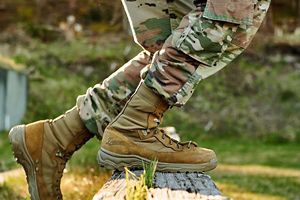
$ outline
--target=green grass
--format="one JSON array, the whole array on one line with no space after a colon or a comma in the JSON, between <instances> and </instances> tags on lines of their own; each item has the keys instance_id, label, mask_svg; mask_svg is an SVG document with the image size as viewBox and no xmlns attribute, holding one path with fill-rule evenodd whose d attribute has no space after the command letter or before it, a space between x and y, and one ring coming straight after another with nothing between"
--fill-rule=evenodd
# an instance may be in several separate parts
<instances>
[{"instance_id":1,"label":"green grass","mask_svg":"<svg viewBox=\"0 0 300 200\"><path fill-rule=\"evenodd\" d=\"M112 41L108 39L104 41L91 42L85 39L77 40L73 42L57 41L50 43L42 43L37 40L31 40L28 44L16 46L11 45L12 49L16 48L18 51L12 54L12 58L18 63L21 63L28 67L29 75L29 80L28 111L24 118L24 122L27 123L41 119L55 117L75 105L77 96L85 93L87 89L99 83L123 64L138 53L141 49L125 39L121 39Z\"/></svg>"},{"instance_id":2,"label":"green grass","mask_svg":"<svg viewBox=\"0 0 300 200\"><path fill-rule=\"evenodd\" d=\"M215 150L219 158L220 163L226 164L241 165L259 165L268 166L289 168L300 169L300 153L300 147L299 143L292 143L278 144L268 143L254 139L244 138L221 137L217 138L195 139L201 147L202 146L213 149ZM188 139L188 136L184 137Z\"/></svg>"},{"instance_id":3,"label":"green grass","mask_svg":"<svg viewBox=\"0 0 300 200\"><path fill-rule=\"evenodd\" d=\"M146 200L147 198L148 189L146 184L145 176L145 172L140 175L140 177L138 177L127 168L125 168L126 180L126 194L125 199L130 200Z\"/></svg>"},{"instance_id":4,"label":"green grass","mask_svg":"<svg viewBox=\"0 0 300 200\"><path fill-rule=\"evenodd\" d=\"M288 199L293 200L300 197L300 176L294 177L295 175L288 176L288 173L284 174L285 171L294 170L300 175L300 145L296 143L275 144L257 140L241 138L224 137L222 138L213 138L197 139L198 143L202 146L210 148L215 150L217 154L220 166L220 168L210 173L214 181L216 181L224 193L237 199L242 199L243 194L247 193L243 199L251 199L250 194L257 194L251 198L255 199L267 199L273 197L279 197L283 199ZM231 166L235 167L233 171L222 170L222 165ZM267 166L279 173L279 175L268 173L269 168L264 168L263 166ZM243 167L247 167L250 171L249 173L242 172ZM257 170L256 166L261 166L264 169L260 171ZM234 191L227 186L236 186ZM271 195L268 197L260 195Z\"/></svg>"},{"instance_id":5,"label":"green grass","mask_svg":"<svg viewBox=\"0 0 300 200\"><path fill-rule=\"evenodd\" d=\"M300 83L299 72L296 66L283 60L273 61L271 55L265 55L265 61L255 60L251 57L241 57L213 76L200 82L193 96L180 113L177 109L166 115L165 120L167 124L174 124L181 130L187 130L193 134L200 135L195 130L218 136L223 135L244 136L277 142L300 141L300 120L299 116L300 108L299 104L300 94L298 87ZM27 66L29 71L29 92L28 111L24 119L26 123L40 119L56 117L67 109L73 107L77 96L85 93L87 89L100 82L141 50L138 46L124 38L102 36L96 41L82 39L71 42L67 42L59 40L53 42L43 43L34 39L20 43L13 42L7 44L11 47L11 57L18 62Z\"/></svg>"},{"instance_id":6,"label":"green grass","mask_svg":"<svg viewBox=\"0 0 300 200\"><path fill-rule=\"evenodd\" d=\"M72 169L88 167L98 167L96 157L97 153L100 148L101 143L95 137L92 139L83 146L85 147L76 152L75 153L71 160L68 162L68 166L72 171Z\"/></svg>"},{"instance_id":7,"label":"green grass","mask_svg":"<svg viewBox=\"0 0 300 200\"><path fill-rule=\"evenodd\" d=\"M145 162L143 167L145 172L145 185L149 188L153 187L153 185L154 177L158 161L157 160L153 160L155 161L151 161L149 164L145 164Z\"/></svg>"},{"instance_id":8,"label":"green grass","mask_svg":"<svg viewBox=\"0 0 300 200\"><path fill-rule=\"evenodd\" d=\"M16 167L17 166L15 160L12 155L12 152L10 144L8 138L7 132L3 132L5 131L1 132L0 133L0 168L0 172L8 170Z\"/></svg>"},{"instance_id":9,"label":"green grass","mask_svg":"<svg viewBox=\"0 0 300 200\"><path fill-rule=\"evenodd\" d=\"M178 129L190 132L195 135L199 135L199 131L203 134L221 136L229 136L240 137L251 136L249 137L272 142L285 142L296 141L300 142L300 120L299 116L300 108L299 104L300 100L300 92L299 88L300 80L299 72L294 65L282 61L274 62L263 62L257 61L255 62L250 58L244 56L236 60L224 69L213 76L200 82L192 97L182 109L173 109L170 113L166 115L165 121L167 125L175 124Z\"/></svg>"},{"instance_id":10,"label":"green grass","mask_svg":"<svg viewBox=\"0 0 300 200\"><path fill-rule=\"evenodd\" d=\"M260 175L242 175L238 174L232 175L234 174L218 173L212 173L212 179L218 183L216 184L230 185L234 185L239 187L239 191L245 191L249 193L255 193L259 195L267 195L274 196L286 199L294 200L300 197L300 192L299 190L300 186L300 182L299 178L283 177L272 177ZM229 192L223 190L224 193L230 195Z\"/></svg>"},{"instance_id":11,"label":"green grass","mask_svg":"<svg viewBox=\"0 0 300 200\"><path fill-rule=\"evenodd\" d=\"M139 177L128 169L129 168L125 167L126 181L126 199L129 200L146 200L147 198L147 194L149 189L153 187L154 175L155 175L156 167L158 162L159 161L155 160L148 163L144 163L143 166L144 171L143 172Z\"/></svg>"},{"instance_id":12,"label":"green grass","mask_svg":"<svg viewBox=\"0 0 300 200\"><path fill-rule=\"evenodd\" d=\"M197 142L202 146L214 149L218 155L219 163L219 167L214 171L209 173L220 188L222 192L229 196L235 197L235 199L289 199L293 200L300 196L300 192L298 188L300 187L300 154L299 156L300 149L299 145L295 143L281 144L272 144L257 140L251 141L242 138L238 139L229 137L219 139L215 138L197 139ZM100 181L102 185L110 175L108 171L98 168L96 160L96 154L101 144L94 138L86 144L83 148L76 152L70 161L67 168L66 180L83 180L87 177L95 182ZM0 146L0 159L3 167L2 170L7 170L15 167L6 134L2 133L0 136L1 141ZM14 178L0 184L0 197L5 200L7 196L20 197L24 197L24 194L19 194L14 190L12 185L17 184L22 186L21 191L26 190L25 182L19 181L19 178ZM86 191L85 194L90 197L97 191L100 185L91 185L89 181L86 185L78 185L82 190ZM66 199L70 199L78 194L74 191L66 189ZM235 168L229 171L224 166ZM242 168L246 168L249 170L244 172ZM271 168L276 174L272 172L268 173ZM263 168L257 171L257 166ZM247 197L242 198L243 194ZM188 135L183 138L188 138ZM63 187L68 188L68 186Z\"/></svg>"},{"instance_id":13,"label":"green grass","mask_svg":"<svg viewBox=\"0 0 300 200\"><path fill-rule=\"evenodd\" d=\"M0 185L0 199L6 200L11 199L16 200L23 199L25 199L19 196L19 195L15 193L11 187L6 184L2 184L4 185Z\"/></svg>"}]
</instances>

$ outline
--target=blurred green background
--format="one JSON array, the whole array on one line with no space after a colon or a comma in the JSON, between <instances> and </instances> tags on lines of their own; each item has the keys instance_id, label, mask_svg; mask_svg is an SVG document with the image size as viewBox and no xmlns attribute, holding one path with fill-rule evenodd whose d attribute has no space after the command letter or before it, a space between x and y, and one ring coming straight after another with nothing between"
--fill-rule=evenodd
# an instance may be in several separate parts
<instances>
[{"instance_id":1,"label":"blurred green background","mask_svg":"<svg viewBox=\"0 0 300 200\"><path fill-rule=\"evenodd\" d=\"M185 107L173 109L165 115L164 125L175 125L183 140L194 140L203 146L215 149L219 157L220 167L211 174L224 193L237 199L300 199L300 65L300 0L273 0L267 17L259 32L246 52L222 71L200 83L194 95ZM29 79L29 91L27 111L23 119L24 123L57 116L73 106L78 95L85 93L86 89L100 82L140 51L140 47L133 43L128 24L120 1L97 0L62 0L58 1L42 0L0 0L0 55L8 57L25 66ZM71 171L67 173L68 180L77 180L73 176L83 171L82 176L94 181L99 181L97 177L109 177L109 172L98 169L95 158L99 144L95 139L75 155L68 167ZM0 180L0 199L23 199L27 196L25 183L17 190L13 187L23 174L14 174ZM17 167L11 154L6 130L0 136L0 170L4 173ZM78 186L83 193L68 190L66 199L89 199L100 186L89 183ZM91 190L82 188L92 186L96 187Z\"/></svg>"}]
</instances>

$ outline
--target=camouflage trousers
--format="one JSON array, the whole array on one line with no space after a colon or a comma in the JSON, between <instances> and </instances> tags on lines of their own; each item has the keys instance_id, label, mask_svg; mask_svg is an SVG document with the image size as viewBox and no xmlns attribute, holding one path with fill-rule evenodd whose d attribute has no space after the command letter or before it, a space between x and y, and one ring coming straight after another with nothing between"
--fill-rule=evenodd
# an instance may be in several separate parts
<instances>
[{"instance_id":1,"label":"camouflage trousers","mask_svg":"<svg viewBox=\"0 0 300 200\"><path fill-rule=\"evenodd\" d=\"M96 134L101 131L104 119L110 119L117 115L121 110L142 79L148 87L160 95L172 106L177 105L181 106L185 104L192 95L196 85L202 80L222 69L244 51L251 41L261 24L265 16L270 4L270 0L253 0L254 11L253 16L253 23L232 23L222 20L210 19L203 16L205 5L201 4L195 5L195 0L122 0L134 37L135 42L145 49L131 60L121 67L102 82L87 90L86 94L78 97L77 104L80 109L80 115L83 120L90 131ZM105 114L101 106L108 108Z\"/></svg>"}]
</instances>

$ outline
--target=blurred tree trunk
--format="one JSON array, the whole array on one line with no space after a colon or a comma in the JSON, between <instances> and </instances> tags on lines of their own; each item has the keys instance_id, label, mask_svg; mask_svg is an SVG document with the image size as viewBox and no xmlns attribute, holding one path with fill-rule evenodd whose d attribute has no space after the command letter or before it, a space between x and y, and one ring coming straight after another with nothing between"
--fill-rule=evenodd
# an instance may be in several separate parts
<instances>
[{"instance_id":1,"label":"blurred tree trunk","mask_svg":"<svg viewBox=\"0 0 300 200\"><path fill-rule=\"evenodd\" d=\"M69 0L69 13L72 14L74 13L77 7L77 0Z\"/></svg>"},{"instance_id":2,"label":"blurred tree trunk","mask_svg":"<svg viewBox=\"0 0 300 200\"><path fill-rule=\"evenodd\" d=\"M36 14L35 21L38 23L44 22L42 23L44 23L46 19L43 19L43 10L47 0L35 0L36 8Z\"/></svg>"},{"instance_id":3,"label":"blurred tree trunk","mask_svg":"<svg viewBox=\"0 0 300 200\"><path fill-rule=\"evenodd\" d=\"M297 25L300 26L300 0L296 0L297 2L297 7L296 5L297 11L297 17L296 22L297 20Z\"/></svg>"},{"instance_id":4,"label":"blurred tree trunk","mask_svg":"<svg viewBox=\"0 0 300 200\"><path fill-rule=\"evenodd\" d=\"M274 23L273 16L274 18L273 11L273 10L272 5L268 11L266 18L264 20L262 28L263 29L265 33L272 34L273 36L274 32Z\"/></svg>"},{"instance_id":5,"label":"blurred tree trunk","mask_svg":"<svg viewBox=\"0 0 300 200\"><path fill-rule=\"evenodd\" d=\"M121 1L118 1L114 3L113 8L114 9L113 12L112 19L110 20L110 24L113 25L114 25L119 22L122 21L123 13L122 15L123 11L123 7Z\"/></svg>"}]
</instances>

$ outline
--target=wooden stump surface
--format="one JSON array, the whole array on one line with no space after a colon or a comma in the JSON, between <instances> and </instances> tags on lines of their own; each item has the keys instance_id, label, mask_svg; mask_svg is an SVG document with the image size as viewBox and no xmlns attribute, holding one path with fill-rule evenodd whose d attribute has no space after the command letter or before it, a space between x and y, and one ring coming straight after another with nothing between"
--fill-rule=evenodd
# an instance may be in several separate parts
<instances>
[{"instance_id":1,"label":"wooden stump surface","mask_svg":"<svg viewBox=\"0 0 300 200\"><path fill-rule=\"evenodd\" d=\"M148 198L150 200L190 200L194 199L199 200L226 200L230 199L224 196L223 196L212 180L209 176L203 173L168 173L156 172L154 180L154 187L149 189ZM93 200L98 200L125 199L126 189L126 181L124 172L115 171L112 176L110 180L102 187L94 197ZM132 172L139 176L142 172L142 170L133 170Z\"/></svg>"}]
</instances>

